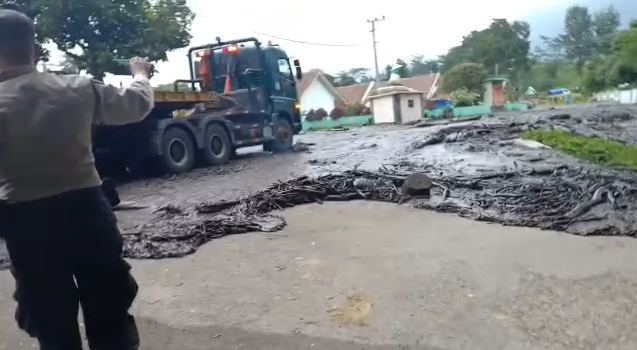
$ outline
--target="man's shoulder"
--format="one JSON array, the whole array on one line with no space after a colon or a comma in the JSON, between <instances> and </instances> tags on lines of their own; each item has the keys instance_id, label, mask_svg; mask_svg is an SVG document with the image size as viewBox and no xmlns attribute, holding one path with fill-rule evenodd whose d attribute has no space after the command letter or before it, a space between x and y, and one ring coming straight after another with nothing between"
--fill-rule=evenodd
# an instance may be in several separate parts
<instances>
[{"instance_id":1,"label":"man's shoulder","mask_svg":"<svg viewBox=\"0 0 637 350\"><path fill-rule=\"evenodd\" d=\"M90 77L81 75L64 75L52 73L41 73L40 77L43 81L62 86L70 88L79 87L84 87L88 86L92 84L92 80Z\"/></svg>"}]
</instances>

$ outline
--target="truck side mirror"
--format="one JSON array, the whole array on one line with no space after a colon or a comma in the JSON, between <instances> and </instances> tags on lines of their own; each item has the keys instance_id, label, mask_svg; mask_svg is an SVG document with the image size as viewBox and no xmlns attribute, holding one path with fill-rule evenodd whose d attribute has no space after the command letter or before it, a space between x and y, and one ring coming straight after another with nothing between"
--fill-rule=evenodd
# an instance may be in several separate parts
<instances>
[{"instance_id":1,"label":"truck side mirror","mask_svg":"<svg viewBox=\"0 0 637 350\"><path fill-rule=\"evenodd\" d=\"M303 75L303 73L300 65L300 61L297 59L296 58L293 62L293 63L295 67L296 79L300 81L302 79Z\"/></svg>"}]
</instances>

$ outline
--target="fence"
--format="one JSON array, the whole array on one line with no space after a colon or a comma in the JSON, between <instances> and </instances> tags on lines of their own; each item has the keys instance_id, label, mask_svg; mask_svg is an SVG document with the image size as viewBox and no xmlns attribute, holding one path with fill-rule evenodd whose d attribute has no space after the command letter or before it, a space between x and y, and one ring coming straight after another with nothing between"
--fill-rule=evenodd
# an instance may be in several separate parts
<instances>
[{"instance_id":1,"label":"fence","mask_svg":"<svg viewBox=\"0 0 637 350\"><path fill-rule=\"evenodd\" d=\"M487 105L476 105L478 106L456 107L452 108L452 112L454 117L471 117L488 114L492 114L492 107ZM502 108L507 111L519 111L528 109L528 105L523 103L505 103ZM424 114L425 118L438 118L442 116L444 112L444 109L435 109L431 110L425 110Z\"/></svg>"},{"instance_id":2,"label":"fence","mask_svg":"<svg viewBox=\"0 0 637 350\"><path fill-rule=\"evenodd\" d=\"M623 90L616 89L618 90L606 91L594 94L594 96L598 101L603 102L616 102L624 104L637 104L637 88L633 89Z\"/></svg>"},{"instance_id":3,"label":"fence","mask_svg":"<svg viewBox=\"0 0 637 350\"><path fill-rule=\"evenodd\" d=\"M371 125L373 122L373 117L370 115L363 116L343 117L334 120L330 118L318 121L311 121L303 120L302 125L303 130L307 131L326 130L339 127L353 127L367 125Z\"/></svg>"}]
</instances>

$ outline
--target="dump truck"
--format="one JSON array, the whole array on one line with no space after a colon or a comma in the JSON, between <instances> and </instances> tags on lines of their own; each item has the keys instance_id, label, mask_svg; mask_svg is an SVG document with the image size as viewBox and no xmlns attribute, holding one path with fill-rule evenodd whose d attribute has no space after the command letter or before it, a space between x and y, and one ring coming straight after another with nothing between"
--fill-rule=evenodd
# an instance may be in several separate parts
<instances>
[{"instance_id":1,"label":"dump truck","mask_svg":"<svg viewBox=\"0 0 637 350\"><path fill-rule=\"evenodd\" d=\"M215 43L188 48L188 62L190 69L190 79L175 81L173 91L155 91L155 107L142 122L121 126L96 125L94 130L93 145L96 162L100 175L113 177L128 172L149 174L168 173L176 174L188 172L196 166L211 166L226 164L239 148L263 144L264 151L285 152L292 148L294 135L299 133L302 128L296 82L302 78L302 70L298 60L292 60L283 49L270 43L263 44L255 38L226 41L217 38Z\"/></svg>"}]
</instances>

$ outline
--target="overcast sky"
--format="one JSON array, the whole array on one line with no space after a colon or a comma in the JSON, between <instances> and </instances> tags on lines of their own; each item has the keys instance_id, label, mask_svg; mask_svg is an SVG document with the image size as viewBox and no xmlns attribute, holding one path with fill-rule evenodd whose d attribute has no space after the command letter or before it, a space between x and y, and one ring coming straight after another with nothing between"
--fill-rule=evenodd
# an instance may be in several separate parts
<instances>
[{"instance_id":1,"label":"overcast sky","mask_svg":"<svg viewBox=\"0 0 637 350\"><path fill-rule=\"evenodd\" d=\"M352 67L364 67L373 68L374 64L369 18L386 16L386 20L377 24L378 55L380 68L400 57L407 58L414 54L423 54L427 57L435 58L460 42L462 36L473 30L482 29L488 25L491 17L513 19L519 19L531 12L554 5L565 0L546 0L524 1L496 0L470 1L466 0L424 1L407 0L399 1L325 0L315 1L283 0L276 1L248 0L220 1L200 0L190 0L189 5L197 15L192 28L192 46L213 42L216 35L228 40L242 37L255 36L266 43L269 39L287 51L288 55L299 59L304 70L319 68L327 72L334 73ZM169 61L158 65L159 75L152 80L156 84L169 82L189 76L184 49L169 53ZM262 33L305 42L350 46L331 47L296 43L273 38L257 33ZM118 84L122 79L126 85L128 79L117 77L108 77L107 82Z\"/></svg>"}]
</instances>

